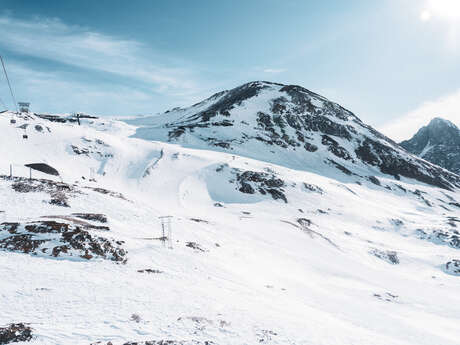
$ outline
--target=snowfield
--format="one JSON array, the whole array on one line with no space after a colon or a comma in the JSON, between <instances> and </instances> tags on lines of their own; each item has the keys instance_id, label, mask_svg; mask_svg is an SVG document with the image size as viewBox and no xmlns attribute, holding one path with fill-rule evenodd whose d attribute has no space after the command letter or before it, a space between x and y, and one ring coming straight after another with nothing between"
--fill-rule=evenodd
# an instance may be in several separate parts
<instances>
[{"instance_id":1,"label":"snowfield","mask_svg":"<svg viewBox=\"0 0 460 345\"><path fill-rule=\"evenodd\" d=\"M81 126L74 122L52 122L34 115L15 117L17 124L10 124L11 112L0 116L0 223L63 222L84 228L89 235L119 242L126 253L126 264L95 255L81 256L91 245L54 256L40 247L27 253L1 244L3 239L17 236L0 227L0 327L13 323L27 323L33 330L33 339L26 344L99 344L173 340L180 344L201 344L410 345L460 345L460 276L445 264L459 258L460 194L458 189L444 189L405 177L398 180L370 166L365 178L345 174L331 166L321 165L322 173L308 168L295 170L292 156L274 159L261 146L250 156L205 147L139 139L139 123L133 124L107 119L84 119ZM47 163L59 171L63 179L33 171L31 181L25 163ZM163 242L159 216L172 215L172 250ZM75 218L75 213L106 215L107 223ZM50 203L53 198L63 198L69 207ZM25 179L8 179L11 163L14 175ZM58 240L39 244L51 249ZM31 231L33 240L47 237ZM29 139L22 139L24 123ZM48 179L54 182L46 184L37 179ZM361 163L359 173L367 168Z\"/></svg>"}]
</instances>

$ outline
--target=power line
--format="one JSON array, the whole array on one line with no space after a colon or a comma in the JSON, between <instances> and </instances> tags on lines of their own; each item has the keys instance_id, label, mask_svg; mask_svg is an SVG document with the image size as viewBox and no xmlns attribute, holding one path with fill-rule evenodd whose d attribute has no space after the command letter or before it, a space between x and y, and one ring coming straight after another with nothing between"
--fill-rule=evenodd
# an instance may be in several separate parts
<instances>
[{"instance_id":1,"label":"power line","mask_svg":"<svg viewBox=\"0 0 460 345\"><path fill-rule=\"evenodd\" d=\"M5 66L4 62L2 57L0 55L0 59L4 72L9 88L17 113L19 113L16 100L14 96L14 94L8 77Z\"/></svg>"},{"instance_id":2,"label":"power line","mask_svg":"<svg viewBox=\"0 0 460 345\"><path fill-rule=\"evenodd\" d=\"M8 109L6 105L3 101L1 97L0 100L0 104L6 109Z\"/></svg>"}]
</instances>

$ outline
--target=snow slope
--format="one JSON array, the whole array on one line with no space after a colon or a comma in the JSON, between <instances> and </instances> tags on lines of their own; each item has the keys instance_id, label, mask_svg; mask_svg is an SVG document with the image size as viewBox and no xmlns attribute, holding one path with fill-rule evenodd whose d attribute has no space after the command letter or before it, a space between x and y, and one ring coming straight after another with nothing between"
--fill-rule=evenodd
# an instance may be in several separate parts
<instances>
[{"instance_id":1,"label":"snow slope","mask_svg":"<svg viewBox=\"0 0 460 345\"><path fill-rule=\"evenodd\" d=\"M74 192L68 195L69 208L50 204L50 195L45 191L21 193L12 188L16 182L4 177L0 181L0 222L27 222L68 216L73 213L99 213L107 215L110 231L88 230L94 234L121 241L127 252L127 264L120 264L99 258L87 259L76 256L55 257L0 250L0 326L15 322L29 322L35 336L31 344L82 344L172 339L189 343L211 341L215 344L383 344L459 345L458 326L460 319L460 278L446 270L446 263L458 257L459 244L456 229L460 212L460 194L454 186L449 190L404 177L399 180L373 169L376 180L353 175L344 175L333 166L323 165L320 174L308 165L294 170L296 160L287 157L277 160L261 149L257 154L268 154L257 159L241 152L217 151L208 146L186 147L164 141L147 141L136 137L142 129L131 124L105 119L83 119L82 124L49 122L36 116L18 117L15 125L9 124L11 113L0 116L0 174L8 175L11 163L16 176L30 176L22 164L43 162L55 167ZM158 216L173 215L172 250L157 239L161 234ZM368 176L373 168L363 164L357 167ZM22 124L27 124L28 140L22 139ZM34 171L33 178L51 178ZM138 272L146 269L159 270L163 273ZM103 188L114 193L102 193L96 188Z\"/></svg>"}]
</instances>

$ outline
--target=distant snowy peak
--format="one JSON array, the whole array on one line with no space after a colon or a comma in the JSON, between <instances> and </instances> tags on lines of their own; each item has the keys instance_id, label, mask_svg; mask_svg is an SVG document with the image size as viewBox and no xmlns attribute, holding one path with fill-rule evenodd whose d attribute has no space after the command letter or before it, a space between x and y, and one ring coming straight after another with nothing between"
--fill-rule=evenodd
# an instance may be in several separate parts
<instances>
[{"instance_id":1,"label":"distant snowy peak","mask_svg":"<svg viewBox=\"0 0 460 345\"><path fill-rule=\"evenodd\" d=\"M296 169L312 171L326 176L354 181L380 174L391 175L398 179L405 177L444 188L460 187L459 177L413 156L404 151L394 142L363 122L350 111L318 94L297 85L287 85L262 81L254 81L229 90L220 92L201 102L187 108L177 108L158 116L129 121L129 123L139 126L135 136L148 140L167 141L180 144L187 147L224 151Z\"/></svg>"},{"instance_id":2,"label":"distant snowy peak","mask_svg":"<svg viewBox=\"0 0 460 345\"><path fill-rule=\"evenodd\" d=\"M428 126L429 127L436 128L434 127L443 128L448 127L453 128L457 130L459 130L457 126L450 121L449 120L438 117L434 117L430 122Z\"/></svg>"},{"instance_id":3,"label":"distant snowy peak","mask_svg":"<svg viewBox=\"0 0 460 345\"><path fill-rule=\"evenodd\" d=\"M460 131L458 127L450 121L438 117L431 120L429 124L421 128L410 140L404 141L401 144L406 150L455 173L460 175Z\"/></svg>"}]
</instances>

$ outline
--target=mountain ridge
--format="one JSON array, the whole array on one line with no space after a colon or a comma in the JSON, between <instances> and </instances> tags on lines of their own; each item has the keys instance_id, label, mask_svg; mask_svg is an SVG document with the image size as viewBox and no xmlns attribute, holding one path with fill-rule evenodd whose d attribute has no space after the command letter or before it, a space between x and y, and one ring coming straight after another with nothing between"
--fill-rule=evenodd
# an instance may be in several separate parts
<instances>
[{"instance_id":1,"label":"mountain ridge","mask_svg":"<svg viewBox=\"0 0 460 345\"><path fill-rule=\"evenodd\" d=\"M134 136L142 139L174 142L188 147L217 149L299 169L327 171L327 166L334 166L339 171L349 176L367 176L377 174L393 175L397 180L402 177L411 178L433 185L448 189L460 187L460 177L456 175L409 154L395 142L360 120L355 114L336 103L301 86L258 81L241 85L233 89L220 92L190 107L175 109L158 116L126 121L140 127Z\"/></svg>"}]
</instances>

